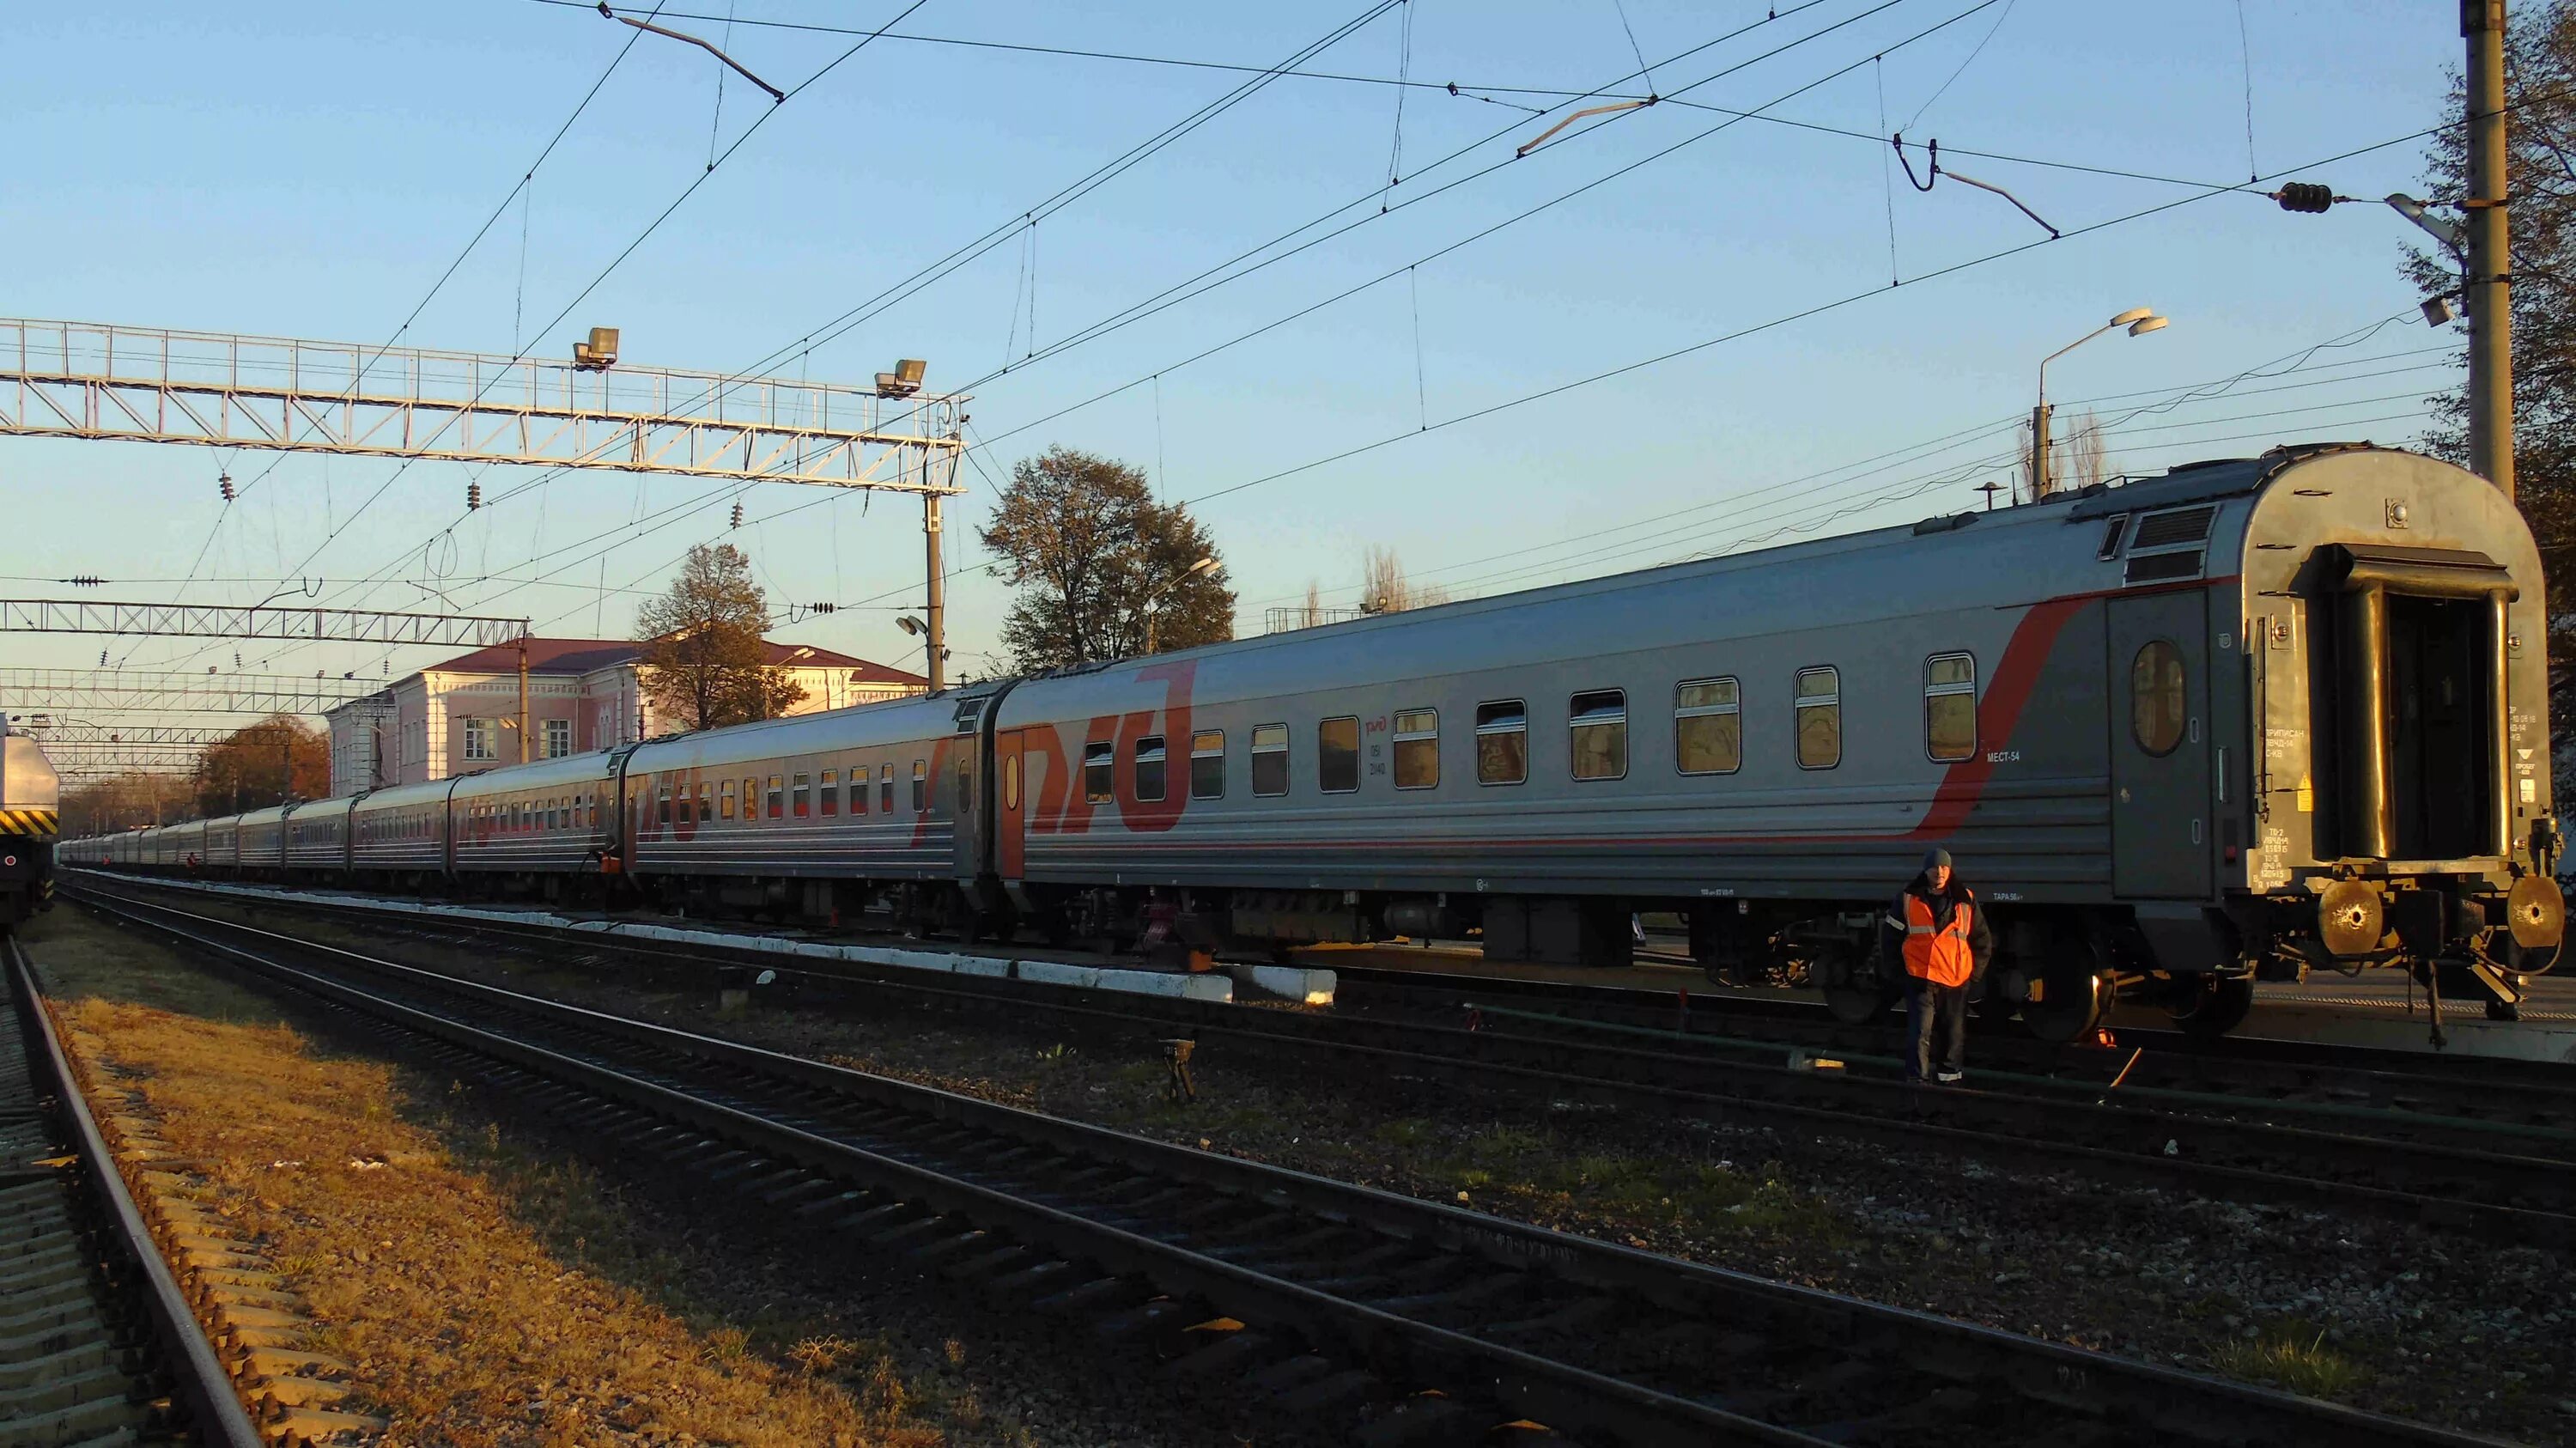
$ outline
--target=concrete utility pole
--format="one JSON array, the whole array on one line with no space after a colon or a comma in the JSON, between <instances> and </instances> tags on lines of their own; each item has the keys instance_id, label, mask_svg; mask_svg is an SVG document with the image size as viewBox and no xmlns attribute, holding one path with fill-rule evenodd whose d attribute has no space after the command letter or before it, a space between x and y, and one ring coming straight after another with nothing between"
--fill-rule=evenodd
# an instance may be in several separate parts
<instances>
[{"instance_id":1,"label":"concrete utility pole","mask_svg":"<svg viewBox=\"0 0 2576 1448\"><path fill-rule=\"evenodd\" d=\"M2462 30L2466 43L2469 196L2464 203L2469 227L2464 291L2469 317L2469 465L2511 499L2514 495L2514 405L2511 364L2510 262L2504 41L2506 28L2504 0L2462 0Z\"/></svg>"},{"instance_id":2,"label":"concrete utility pole","mask_svg":"<svg viewBox=\"0 0 2576 1448\"><path fill-rule=\"evenodd\" d=\"M938 693L944 686L944 571L942 557L942 521L941 496L938 492L924 491L927 593L924 617L927 660L927 685L929 692ZM928 487L931 462L929 448L924 448L922 457L923 484Z\"/></svg>"},{"instance_id":3,"label":"concrete utility pole","mask_svg":"<svg viewBox=\"0 0 2576 1448\"><path fill-rule=\"evenodd\" d=\"M529 739L530 717L529 694L529 637L523 633L516 642L517 676L518 763L525 764L532 758Z\"/></svg>"}]
</instances>

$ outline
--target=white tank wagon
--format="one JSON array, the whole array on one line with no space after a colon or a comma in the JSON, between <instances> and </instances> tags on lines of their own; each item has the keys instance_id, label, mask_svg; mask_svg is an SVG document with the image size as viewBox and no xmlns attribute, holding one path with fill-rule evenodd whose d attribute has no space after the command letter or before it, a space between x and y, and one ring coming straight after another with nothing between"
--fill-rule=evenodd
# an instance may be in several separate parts
<instances>
[{"instance_id":1,"label":"white tank wagon","mask_svg":"<svg viewBox=\"0 0 2576 1448\"><path fill-rule=\"evenodd\" d=\"M0 927L14 925L51 906L53 859L59 835L60 778L39 743L32 737L9 730L0 745Z\"/></svg>"}]
</instances>

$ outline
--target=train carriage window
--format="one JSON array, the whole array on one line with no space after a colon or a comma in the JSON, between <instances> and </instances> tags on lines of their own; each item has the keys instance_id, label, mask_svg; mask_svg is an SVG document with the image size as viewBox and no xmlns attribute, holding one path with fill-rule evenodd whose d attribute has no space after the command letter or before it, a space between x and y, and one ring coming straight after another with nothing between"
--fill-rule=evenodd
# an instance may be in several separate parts
<instances>
[{"instance_id":1,"label":"train carriage window","mask_svg":"<svg viewBox=\"0 0 2576 1448\"><path fill-rule=\"evenodd\" d=\"M820 773L817 801L819 815L834 816L837 811L840 793L838 771L826 769Z\"/></svg>"},{"instance_id":2,"label":"train carriage window","mask_svg":"<svg viewBox=\"0 0 2576 1448\"><path fill-rule=\"evenodd\" d=\"M926 812L930 806L929 784L925 762L917 759L912 765L911 794L912 810L916 813Z\"/></svg>"},{"instance_id":3,"label":"train carriage window","mask_svg":"<svg viewBox=\"0 0 2576 1448\"><path fill-rule=\"evenodd\" d=\"M719 796L719 807L720 817L727 820L734 819L736 807L734 781L726 780L722 784Z\"/></svg>"},{"instance_id":4,"label":"train carriage window","mask_svg":"<svg viewBox=\"0 0 2576 1448\"><path fill-rule=\"evenodd\" d=\"M1133 779L1135 798L1141 802L1162 801L1166 795L1166 753L1164 737L1159 736L1145 736L1138 739L1133 748Z\"/></svg>"},{"instance_id":5,"label":"train carriage window","mask_svg":"<svg viewBox=\"0 0 2576 1448\"><path fill-rule=\"evenodd\" d=\"M1318 787L1324 793L1354 792L1359 788L1360 723L1355 715L1319 720L1317 735Z\"/></svg>"},{"instance_id":6,"label":"train carriage window","mask_svg":"<svg viewBox=\"0 0 2576 1448\"><path fill-rule=\"evenodd\" d=\"M791 793L791 815L796 818L807 818L810 813L809 803L811 790L811 777L809 772L798 772L793 775Z\"/></svg>"},{"instance_id":7,"label":"train carriage window","mask_svg":"<svg viewBox=\"0 0 2576 1448\"><path fill-rule=\"evenodd\" d=\"M1520 699L1479 703L1476 714L1477 777L1480 785L1516 785L1525 782L1527 775L1527 725L1525 704Z\"/></svg>"},{"instance_id":8,"label":"train carriage window","mask_svg":"<svg viewBox=\"0 0 2576 1448\"><path fill-rule=\"evenodd\" d=\"M971 754L961 753L956 762L954 808L955 813L961 817L971 816L974 810L974 779Z\"/></svg>"},{"instance_id":9,"label":"train carriage window","mask_svg":"<svg viewBox=\"0 0 2576 1448\"><path fill-rule=\"evenodd\" d=\"M671 803L671 792L668 786L663 786L658 791L658 800L657 815L659 824L667 826L673 822Z\"/></svg>"},{"instance_id":10,"label":"train carriage window","mask_svg":"<svg viewBox=\"0 0 2576 1448\"><path fill-rule=\"evenodd\" d=\"M1925 664L1925 736L1928 756L1935 761L1952 762L1971 758L1977 749L1976 690L1974 656L1964 652L1932 655Z\"/></svg>"},{"instance_id":11,"label":"train carriage window","mask_svg":"<svg viewBox=\"0 0 2576 1448\"><path fill-rule=\"evenodd\" d=\"M700 824L710 823L714 818L712 801L710 795L712 786L702 781L698 786L698 798L697 819Z\"/></svg>"},{"instance_id":12,"label":"train carriage window","mask_svg":"<svg viewBox=\"0 0 2576 1448\"><path fill-rule=\"evenodd\" d=\"M878 808L880 812L891 814L894 810L894 792L895 788L892 763L880 765L878 778L879 790Z\"/></svg>"},{"instance_id":13,"label":"train carriage window","mask_svg":"<svg viewBox=\"0 0 2576 1448\"><path fill-rule=\"evenodd\" d=\"M1675 706L1676 767L1681 775L1732 774L1742 767L1742 741L1739 681L1731 676L1682 683L1676 687Z\"/></svg>"},{"instance_id":14,"label":"train carriage window","mask_svg":"<svg viewBox=\"0 0 2576 1448\"><path fill-rule=\"evenodd\" d=\"M869 770L862 764L851 767L848 777L848 812L852 815L861 815L867 813L867 801Z\"/></svg>"},{"instance_id":15,"label":"train carriage window","mask_svg":"<svg viewBox=\"0 0 2576 1448\"><path fill-rule=\"evenodd\" d=\"M2159 639L2147 642L2133 658L2130 679L2133 735L2139 748L2149 754L2160 757L2171 753L2181 741L2186 727L2188 704L2186 676L2181 651L2170 641Z\"/></svg>"},{"instance_id":16,"label":"train carriage window","mask_svg":"<svg viewBox=\"0 0 2576 1448\"><path fill-rule=\"evenodd\" d=\"M1087 742L1084 747L1083 770L1085 801L1091 804L1109 803L1114 799L1113 769L1114 765L1114 741Z\"/></svg>"},{"instance_id":17,"label":"train carriage window","mask_svg":"<svg viewBox=\"0 0 2576 1448\"><path fill-rule=\"evenodd\" d=\"M1600 690L1573 695L1569 705L1572 778L1580 781L1621 779L1627 773L1627 732L1624 690Z\"/></svg>"},{"instance_id":18,"label":"train carriage window","mask_svg":"<svg viewBox=\"0 0 2576 1448\"><path fill-rule=\"evenodd\" d=\"M1832 666L1799 669L1795 676L1795 727L1797 762L1802 769L1829 769L1838 766L1842 748L1841 717L1838 688L1838 671Z\"/></svg>"},{"instance_id":19,"label":"train carriage window","mask_svg":"<svg viewBox=\"0 0 2576 1448\"><path fill-rule=\"evenodd\" d=\"M1223 731L1197 731L1192 735L1190 777L1192 799L1221 799L1225 792L1225 737Z\"/></svg>"},{"instance_id":20,"label":"train carriage window","mask_svg":"<svg viewBox=\"0 0 2576 1448\"><path fill-rule=\"evenodd\" d=\"M1252 732L1251 749L1252 792L1256 796L1282 796L1288 793L1290 784L1289 731L1285 722L1256 726Z\"/></svg>"},{"instance_id":21,"label":"train carriage window","mask_svg":"<svg viewBox=\"0 0 2576 1448\"><path fill-rule=\"evenodd\" d=\"M758 782L756 778L747 777L742 780L741 789L741 803L742 818L746 823L757 819L759 810L758 793Z\"/></svg>"},{"instance_id":22,"label":"train carriage window","mask_svg":"<svg viewBox=\"0 0 2576 1448\"><path fill-rule=\"evenodd\" d=\"M782 775L772 774L766 778L765 809L766 817L770 819L783 819L785 812L785 800L784 779Z\"/></svg>"},{"instance_id":23,"label":"train carriage window","mask_svg":"<svg viewBox=\"0 0 2576 1448\"><path fill-rule=\"evenodd\" d=\"M1395 788L1400 789L1426 789L1436 787L1439 780L1438 718L1436 709L1397 711L1393 718L1392 739Z\"/></svg>"}]
</instances>

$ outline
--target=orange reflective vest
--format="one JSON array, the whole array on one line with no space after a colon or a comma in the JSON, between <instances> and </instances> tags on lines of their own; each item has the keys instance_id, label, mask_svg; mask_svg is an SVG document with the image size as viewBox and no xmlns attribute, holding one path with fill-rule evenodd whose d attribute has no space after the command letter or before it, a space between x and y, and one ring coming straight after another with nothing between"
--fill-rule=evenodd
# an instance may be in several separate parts
<instances>
[{"instance_id":1,"label":"orange reflective vest","mask_svg":"<svg viewBox=\"0 0 2576 1448\"><path fill-rule=\"evenodd\" d=\"M1905 935L1902 954L1907 973L1937 985L1955 987L1967 985L1974 975L1974 954L1971 942L1973 899L1964 890L1947 926L1936 926L1933 908L1921 897L1909 891L1903 896Z\"/></svg>"}]
</instances>

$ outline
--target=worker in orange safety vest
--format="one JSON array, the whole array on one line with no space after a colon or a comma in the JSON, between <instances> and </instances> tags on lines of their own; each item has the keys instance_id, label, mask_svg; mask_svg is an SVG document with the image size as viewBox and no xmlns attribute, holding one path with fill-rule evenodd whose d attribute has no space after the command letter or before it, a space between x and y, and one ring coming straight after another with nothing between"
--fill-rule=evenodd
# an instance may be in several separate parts
<instances>
[{"instance_id":1,"label":"worker in orange safety vest","mask_svg":"<svg viewBox=\"0 0 2576 1448\"><path fill-rule=\"evenodd\" d=\"M1949 852L1936 847L1926 855L1920 873L1890 905L1880 929L1882 967L1888 974L1902 973L1907 1002L1908 1042L1906 1072L1909 1081L1955 1084L1963 1080L1965 1010L1972 985L1981 978L1991 949L1991 933L1971 890L1957 878Z\"/></svg>"}]
</instances>

